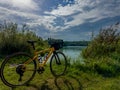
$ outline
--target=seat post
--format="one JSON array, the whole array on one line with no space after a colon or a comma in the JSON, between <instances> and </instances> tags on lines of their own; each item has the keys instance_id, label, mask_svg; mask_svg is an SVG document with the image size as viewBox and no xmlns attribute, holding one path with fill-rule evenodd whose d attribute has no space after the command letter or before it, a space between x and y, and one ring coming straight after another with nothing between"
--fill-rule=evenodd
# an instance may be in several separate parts
<instances>
[{"instance_id":1,"label":"seat post","mask_svg":"<svg viewBox=\"0 0 120 90\"><path fill-rule=\"evenodd\" d=\"M34 50L35 50L35 45L34 44L36 41L29 40L26 42L30 43Z\"/></svg>"},{"instance_id":2,"label":"seat post","mask_svg":"<svg viewBox=\"0 0 120 90\"><path fill-rule=\"evenodd\" d=\"M35 48L34 43L31 43L32 46L35 51Z\"/></svg>"}]
</instances>

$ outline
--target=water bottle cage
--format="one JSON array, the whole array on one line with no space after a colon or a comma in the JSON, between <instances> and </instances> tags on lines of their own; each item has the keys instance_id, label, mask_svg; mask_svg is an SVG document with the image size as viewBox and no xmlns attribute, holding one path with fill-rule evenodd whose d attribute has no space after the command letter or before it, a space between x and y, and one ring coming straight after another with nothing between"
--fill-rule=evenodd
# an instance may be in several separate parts
<instances>
[{"instance_id":1,"label":"water bottle cage","mask_svg":"<svg viewBox=\"0 0 120 90\"><path fill-rule=\"evenodd\" d=\"M40 56L38 56L38 59L39 63L42 63L42 57Z\"/></svg>"},{"instance_id":2,"label":"water bottle cage","mask_svg":"<svg viewBox=\"0 0 120 90\"><path fill-rule=\"evenodd\" d=\"M44 56L44 60L46 60L48 55L48 54L47 52Z\"/></svg>"},{"instance_id":3,"label":"water bottle cage","mask_svg":"<svg viewBox=\"0 0 120 90\"><path fill-rule=\"evenodd\" d=\"M48 53L47 53L43 55L38 55L38 59L39 63L41 63L45 60L47 59Z\"/></svg>"}]
</instances>

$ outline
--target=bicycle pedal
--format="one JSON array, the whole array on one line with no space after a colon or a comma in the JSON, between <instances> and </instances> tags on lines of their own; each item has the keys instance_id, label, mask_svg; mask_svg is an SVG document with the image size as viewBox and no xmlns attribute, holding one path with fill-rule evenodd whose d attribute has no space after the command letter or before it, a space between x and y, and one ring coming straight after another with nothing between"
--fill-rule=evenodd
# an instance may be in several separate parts
<instances>
[{"instance_id":1,"label":"bicycle pedal","mask_svg":"<svg viewBox=\"0 0 120 90\"><path fill-rule=\"evenodd\" d=\"M41 67L37 70L39 74L41 74L46 70L42 67Z\"/></svg>"},{"instance_id":2,"label":"bicycle pedal","mask_svg":"<svg viewBox=\"0 0 120 90\"><path fill-rule=\"evenodd\" d=\"M57 65L61 65L61 63L57 63Z\"/></svg>"},{"instance_id":3,"label":"bicycle pedal","mask_svg":"<svg viewBox=\"0 0 120 90\"><path fill-rule=\"evenodd\" d=\"M39 73L38 71L38 74L42 74L43 72L44 71L40 71Z\"/></svg>"}]
</instances>

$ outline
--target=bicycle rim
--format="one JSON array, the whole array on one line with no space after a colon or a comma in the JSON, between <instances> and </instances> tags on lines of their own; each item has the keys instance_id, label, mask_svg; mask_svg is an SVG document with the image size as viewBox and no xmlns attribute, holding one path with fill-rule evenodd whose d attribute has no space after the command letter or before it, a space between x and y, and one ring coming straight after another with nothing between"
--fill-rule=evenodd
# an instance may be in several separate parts
<instances>
[{"instance_id":1,"label":"bicycle rim","mask_svg":"<svg viewBox=\"0 0 120 90\"><path fill-rule=\"evenodd\" d=\"M24 85L28 83L28 82L32 80L36 72L36 62L34 60L30 62L31 63L25 65L24 62L28 60L31 60L31 58L28 54L20 52L21 53L16 53L11 55L7 57L6 58L3 62L1 66L1 79L5 85L6 84L7 86L14 87ZM20 75L22 72L22 76L20 79ZM24 69L23 67L24 65Z\"/></svg>"},{"instance_id":2,"label":"bicycle rim","mask_svg":"<svg viewBox=\"0 0 120 90\"><path fill-rule=\"evenodd\" d=\"M55 52L51 58L50 63L50 69L53 75L55 76L59 76L64 74L66 70L67 66L67 61L65 55L61 52Z\"/></svg>"}]
</instances>

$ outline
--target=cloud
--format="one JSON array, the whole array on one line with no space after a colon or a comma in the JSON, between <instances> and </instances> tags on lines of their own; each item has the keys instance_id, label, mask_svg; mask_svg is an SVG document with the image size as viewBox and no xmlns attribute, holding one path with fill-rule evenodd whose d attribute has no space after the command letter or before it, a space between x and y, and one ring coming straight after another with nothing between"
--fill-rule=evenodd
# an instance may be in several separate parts
<instances>
[{"instance_id":1,"label":"cloud","mask_svg":"<svg viewBox=\"0 0 120 90\"><path fill-rule=\"evenodd\" d=\"M9 9L2 7L0 7L0 11L2 11L0 13L4 15L6 19L7 18L8 18L12 16L18 16L24 18L28 19L27 18L33 19L31 18L36 18L38 16L36 15L31 13L18 11ZM1 14L1 16L2 16L2 15Z\"/></svg>"},{"instance_id":2,"label":"cloud","mask_svg":"<svg viewBox=\"0 0 120 90\"><path fill-rule=\"evenodd\" d=\"M65 16L73 14L78 11L76 8L77 7L74 7L68 4L69 5L65 6L59 5L57 9L55 9L50 12L45 12L43 13L48 14L56 16Z\"/></svg>"},{"instance_id":3,"label":"cloud","mask_svg":"<svg viewBox=\"0 0 120 90\"><path fill-rule=\"evenodd\" d=\"M8 7L12 8L16 9L14 8L21 10L26 10L30 11L33 10L37 10L38 8L38 4L32 0L0 0L0 4L10 6Z\"/></svg>"},{"instance_id":4,"label":"cloud","mask_svg":"<svg viewBox=\"0 0 120 90\"><path fill-rule=\"evenodd\" d=\"M39 2L36 0L0 0L0 18L1 20L11 19L11 20L23 23L26 23L32 27L44 27L49 30L54 32L61 31L77 26L81 25L85 23L91 23L96 22L105 18L120 16L120 0L83 0L76 0L72 1L68 0L64 0L63 4L64 3L66 2L69 4L63 5L62 3L55 7L58 7L56 8L55 8L49 7L53 9L51 11L51 9L47 11L41 10L44 11L42 15L41 12L37 12L39 11L43 8L39 6L37 2ZM39 3L40 5L40 0ZM52 6L54 7L54 5ZM42 1L41 2L42 4Z\"/></svg>"},{"instance_id":5,"label":"cloud","mask_svg":"<svg viewBox=\"0 0 120 90\"><path fill-rule=\"evenodd\" d=\"M59 27L54 27L52 24L55 22L53 21L57 18L54 16L44 16L38 15L34 13L28 12L23 12L15 10L9 9L2 7L0 7L0 12L1 10L0 15L0 21L8 20L14 22L20 23L21 24L25 23L31 27L33 28L34 27L38 27L43 26L48 30L54 31L55 32L58 28Z\"/></svg>"},{"instance_id":6,"label":"cloud","mask_svg":"<svg viewBox=\"0 0 120 90\"><path fill-rule=\"evenodd\" d=\"M120 8L120 1L118 0L114 1L116 0L111 0L107 1L103 0L93 0L95 1L91 0L75 0L74 4L69 4L65 6L61 5L62 4L58 5L57 9L53 9L53 10L48 12L47 10L47 12L45 11L44 13L49 15L52 16L50 15L56 16L56 20L58 16L61 17L70 17L73 19L70 21L66 20L69 18L65 18L64 22L63 20L64 25L65 26L60 28L63 29L63 30L68 28L83 24L87 22L91 22L90 23L98 21L103 19L106 18L118 16L120 16L120 12L119 14ZM56 27L58 27L57 25Z\"/></svg>"}]
</instances>

